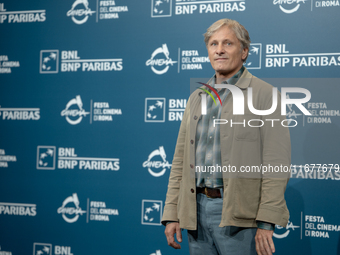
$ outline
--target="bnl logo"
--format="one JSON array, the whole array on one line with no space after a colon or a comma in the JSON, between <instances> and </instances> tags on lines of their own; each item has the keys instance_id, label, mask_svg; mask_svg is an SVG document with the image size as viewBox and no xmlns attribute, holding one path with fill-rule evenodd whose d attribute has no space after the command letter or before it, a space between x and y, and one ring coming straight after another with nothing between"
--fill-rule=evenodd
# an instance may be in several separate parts
<instances>
[{"instance_id":1,"label":"bnl logo","mask_svg":"<svg viewBox=\"0 0 340 255\"><path fill-rule=\"evenodd\" d=\"M37 166L36 164L37 169L48 170L55 170L56 152L56 147L54 146L38 146L37 149Z\"/></svg>"},{"instance_id":2,"label":"bnl logo","mask_svg":"<svg viewBox=\"0 0 340 255\"><path fill-rule=\"evenodd\" d=\"M52 255L52 244L40 243L34 243L33 248L33 255Z\"/></svg>"},{"instance_id":3,"label":"bnl logo","mask_svg":"<svg viewBox=\"0 0 340 255\"><path fill-rule=\"evenodd\" d=\"M151 16L152 18L161 17L170 17L172 14L171 3L172 5L172 0L151 0Z\"/></svg>"},{"instance_id":4,"label":"bnl logo","mask_svg":"<svg viewBox=\"0 0 340 255\"><path fill-rule=\"evenodd\" d=\"M262 44L260 43L251 43L250 45L249 52L248 56L247 61L244 65L248 69L261 69L261 62Z\"/></svg>"},{"instance_id":5,"label":"bnl logo","mask_svg":"<svg viewBox=\"0 0 340 255\"><path fill-rule=\"evenodd\" d=\"M33 255L52 255L52 244L42 243L34 243L33 248ZM67 246L63 246L55 245L54 248L54 255L73 255L73 253L71 253L71 247Z\"/></svg>"},{"instance_id":6,"label":"bnl logo","mask_svg":"<svg viewBox=\"0 0 340 255\"><path fill-rule=\"evenodd\" d=\"M59 54L59 50L41 50L40 53L40 73L44 74L57 73L58 73Z\"/></svg>"},{"instance_id":7,"label":"bnl logo","mask_svg":"<svg viewBox=\"0 0 340 255\"><path fill-rule=\"evenodd\" d=\"M146 98L145 101L145 122L165 122L165 102L166 104L165 98Z\"/></svg>"},{"instance_id":8,"label":"bnl logo","mask_svg":"<svg viewBox=\"0 0 340 255\"><path fill-rule=\"evenodd\" d=\"M162 210L163 206L162 207L163 202L158 200L142 200L142 224L145 225L161 225Z\"/></svg>"}]
</instances>

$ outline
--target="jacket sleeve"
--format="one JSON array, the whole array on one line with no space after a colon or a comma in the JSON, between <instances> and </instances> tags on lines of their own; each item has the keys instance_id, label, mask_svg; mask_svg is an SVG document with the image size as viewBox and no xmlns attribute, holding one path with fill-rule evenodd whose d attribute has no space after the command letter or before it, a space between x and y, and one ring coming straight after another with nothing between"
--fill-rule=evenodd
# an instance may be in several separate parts
<instances>
[{"instance_id":1,"label":"jacket sleeve","mask_svg":"<svg viewBox=\"0 0 340 255\"><path fill-rule=\"evenodd\" d=\"M177 207L178 199L179 195L180 183L182 179L183 163L184 154L185 138L187 134L187 122L189 118L190 112L190 97L189 99L183 117L180 128L178 136L174 155L172 163L172 166L169 179L168 188L162 220L162 224L165 225L169 221L178 221L177 211Z\"/></svg>"},{"instance_id":2,"label":"jacket sleeve","mask_svg":"<svg viewBox=\"0 0 340 255\"><path fill-rule=\"evenodd\" d=\"M289 213L284 196L285 190L289 179L291 158L291 148L288 124L286 117L281 115L281 95L278 91L277 109L271 114L266 116L261 116L265 123L260 129L261 140L262 144L262 175L261 196L259 208L256 219L258 221L263 221L279 225L284 227L287 225L289 218ZM268 86L260 92L262 109L269 109L272 105L272 86L268 90Z\"/></svg>"}]
</instances>

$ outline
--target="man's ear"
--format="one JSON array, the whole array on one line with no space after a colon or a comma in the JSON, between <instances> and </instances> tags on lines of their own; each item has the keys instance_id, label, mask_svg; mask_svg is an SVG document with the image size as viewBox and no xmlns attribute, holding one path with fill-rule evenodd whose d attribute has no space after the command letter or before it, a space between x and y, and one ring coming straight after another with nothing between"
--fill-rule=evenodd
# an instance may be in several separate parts
<instances>
[{"instance_id":1,"label":"man's ear","mask_svg":"<svg viewBox=\"0 0 340 255\"><path fill-rule=\"evenodd\" d=\"M243 48L242 51L242 60L245 60L248 54L249 50L249 48Z\"/></svg>"}]
</instances>

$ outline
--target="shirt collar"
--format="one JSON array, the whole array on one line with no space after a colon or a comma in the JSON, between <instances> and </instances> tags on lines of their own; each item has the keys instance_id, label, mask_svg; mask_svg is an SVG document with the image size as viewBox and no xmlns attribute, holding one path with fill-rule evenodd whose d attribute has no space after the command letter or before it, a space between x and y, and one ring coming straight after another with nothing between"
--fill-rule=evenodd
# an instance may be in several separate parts
<instances>
[{"instance_id":1,"label":"shirt collar","mask_svg":"<svg viewBox=\"0 0 340 255\"><path fill-rule=\"evenodd\" d=\"M239 79L242 75L244 70L245 70L245 68L242 64L242 66L238 72L233 76L227 80L221 83L227 83L233 85L235 85ZM212 79L212 83L213 87L215 87L216 73L214 76L214 79Z\"/></svg>"}]
</instances>

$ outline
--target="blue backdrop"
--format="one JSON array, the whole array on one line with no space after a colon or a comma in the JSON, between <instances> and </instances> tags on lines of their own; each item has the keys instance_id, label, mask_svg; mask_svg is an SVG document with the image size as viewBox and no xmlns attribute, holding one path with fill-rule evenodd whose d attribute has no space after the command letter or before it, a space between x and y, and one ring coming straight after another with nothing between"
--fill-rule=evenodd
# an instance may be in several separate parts
<instances>
[{"instance_id":1,"label":"blue backdrop","mask_svg":"<svg viewBox=\"0 0 340 255\"><path fill-rule=\"evenodd\" d=\"M291 129L293 169L286 193L286 198L290 212L288 227L275 229L276 254L340 254L339 240L340 220L338 216L340 192L338 184L340 177L338 170L340 145L339 78L340 55L338 26L340 6L339 1L296 0L292 1L190 0L117 0L113 1L91 0L46 0L42 1L2 0L0 4L0 160L0 254L63 254L67 255L94 254L189 254L186 236L180 251L168 247L160 221L163 210L169 174L180 122L190 93L190 78L211 77L214 73L209 62L202 35L211 24L221 18L235 19L246 27L252 40L249 57L246 66L252 74L268 81L276 87L302 87L311 91L312 99L304 105L313 115L305 116L291 104L287 109L287 116L296 120L299 124ZM317 164L312 170L306 172L305 165Z\"/></svg>"}]
</instances>

